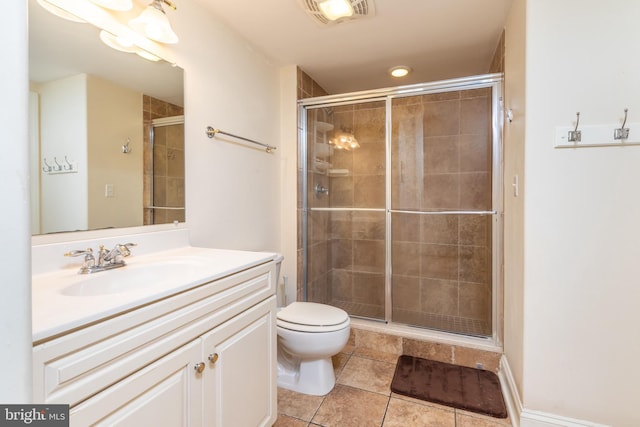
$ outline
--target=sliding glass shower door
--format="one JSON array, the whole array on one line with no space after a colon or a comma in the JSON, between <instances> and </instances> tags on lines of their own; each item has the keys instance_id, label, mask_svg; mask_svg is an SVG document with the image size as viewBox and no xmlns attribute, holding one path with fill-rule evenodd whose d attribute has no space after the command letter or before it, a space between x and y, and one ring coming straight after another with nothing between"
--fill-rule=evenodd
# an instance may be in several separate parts
<instances>
[{"instance_id":1,"label":"sliding glass shower door","mask_svg":"<svg viewBox=\"0 0 640 427\"><path fill-rule=\"evenodd\" d=\"M386 102L378 101L341 105L309 110L307 137L307 162L309 166L307 174L307 263L307 284L308 300L327 303L343 308L352 315L381 320L385 318L385 187L386 165L385 148L386 126ZM350 145L340 143L340 137L346 138L355 137Z\"/></svg>"},{"instance_id":2,"label":"sliding glass shower door","mask_svg":"<svg viewBox=\"0 0 640 427\"><path fill-rule=\"evenodd\" d=\"M392 99L391 177L391 247L392 321L436 329L485 336L491 335L492 267L492 170L493 156L492 133L492 88L459 90Z\"/></svg>"},{"instance_id":3,"label":"sliding glass shower door","mask_svg":"<svg viewBox=\"0 0 640 427\"><path fill-rule=\"evenodd\" d=\"M500 227L500 122L498 112L501 76L493 75L392 90L312 99L301 101L304 133L301 139L301 187L306 190L301 206L301 260L304 299L341 307L353 316L476 336L495 336L499 282L498 276Z\"/></svg>"}]
</instances>

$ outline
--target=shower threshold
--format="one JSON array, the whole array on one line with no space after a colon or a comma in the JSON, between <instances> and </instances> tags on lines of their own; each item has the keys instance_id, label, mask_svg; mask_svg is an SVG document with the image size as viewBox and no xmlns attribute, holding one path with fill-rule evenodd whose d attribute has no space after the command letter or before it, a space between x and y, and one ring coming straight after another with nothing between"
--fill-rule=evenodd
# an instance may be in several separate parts
<instances>
[{"instance_id":1,"label":"shower threshold","mask_svg":"<svg viewBox=\"0 0 640 427\"><path fill-rule=\"evenodd\" d=\"M393 314L393 322L410 326L430 329L445 332L471 336L474 337L486 338L491 336L491 325L489 322L476 319L430 313L425 313L416 311L400 309L394 309ZM329 304L342 309L346 311L350 316L369 320L384 321L385 315L384 307L380 305L375 305L338 300L332 300Z\"/></svg>"}]
</instances>

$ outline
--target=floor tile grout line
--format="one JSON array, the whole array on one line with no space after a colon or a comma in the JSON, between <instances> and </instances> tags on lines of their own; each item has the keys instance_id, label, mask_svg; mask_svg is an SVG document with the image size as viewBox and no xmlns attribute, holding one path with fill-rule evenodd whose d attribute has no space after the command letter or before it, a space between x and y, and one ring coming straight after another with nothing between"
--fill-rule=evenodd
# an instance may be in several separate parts
<instances>
[{"instance_id":1,"label":"floor tile grout line","mask_svg":"<svg viewBox=\"0 0 640 427\"><path fill-rule=\"evenodd\" d=\"M383 427L389 407L391 399L391 392L388 397L387 402L383 416L381 422L380 427Z\"/></svg>"}]
</instances>

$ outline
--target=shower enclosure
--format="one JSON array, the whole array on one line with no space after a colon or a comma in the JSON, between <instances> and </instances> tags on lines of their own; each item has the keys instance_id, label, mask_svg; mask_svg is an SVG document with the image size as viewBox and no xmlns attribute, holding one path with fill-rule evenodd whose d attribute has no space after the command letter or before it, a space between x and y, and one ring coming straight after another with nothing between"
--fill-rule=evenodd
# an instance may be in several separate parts
<instances>
[{"instance_id":1,"label":"shower enclosure","mask_svg":"<svg viewBox=\"0 0 640 427\"><path fill-rule=\"evenodd\" d=\"M145 194L144 225L161 224L185 221L185 201L184 132L184 115L166 117L150 120L148 136L149 143L145 144L144 163L144 182Z\"/></svg>"},{"instance_id":2,"label":"shower enclosure","mask_svg":"<svg viewBox=\"0 0 640 427\"><path fill-rule=\"evenodd\" d=\"M300 205L302 296L304 300L330 304L345 309L351 316L481 337L495 337L499 315L501 248L501 127L500 108L502 75L495 74L351 94L304 99L298 102L302 130L300 140L300 179L302 199Z\"/></svg>"}]
</instances>

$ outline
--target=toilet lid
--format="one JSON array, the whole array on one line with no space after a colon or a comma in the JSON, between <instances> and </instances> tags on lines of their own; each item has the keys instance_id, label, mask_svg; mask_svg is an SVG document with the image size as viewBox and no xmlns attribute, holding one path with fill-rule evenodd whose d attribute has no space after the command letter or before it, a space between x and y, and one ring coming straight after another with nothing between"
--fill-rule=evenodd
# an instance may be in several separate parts
<instances>
[{"instance_id":1,"label":"toilet lid","mask_svg":"<svg viewBox=\"0 0 640 427\"><path fill-rule=\"evenodd\" d=\"M330 326L344 323L349 318L347 313L343 310L329 305L307 302L293 302L285 308L281 310L277 313L277 319L290 323L295 324L313 326Z\"/></svg>"}]
</instances>

